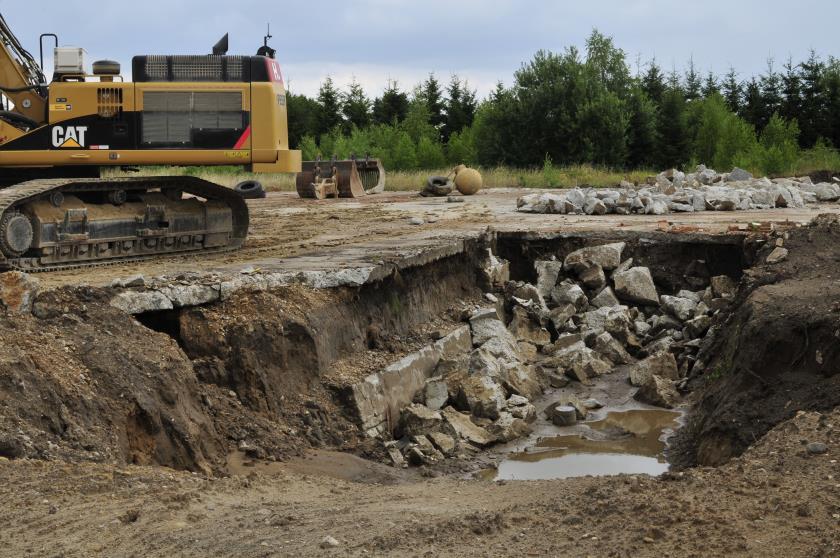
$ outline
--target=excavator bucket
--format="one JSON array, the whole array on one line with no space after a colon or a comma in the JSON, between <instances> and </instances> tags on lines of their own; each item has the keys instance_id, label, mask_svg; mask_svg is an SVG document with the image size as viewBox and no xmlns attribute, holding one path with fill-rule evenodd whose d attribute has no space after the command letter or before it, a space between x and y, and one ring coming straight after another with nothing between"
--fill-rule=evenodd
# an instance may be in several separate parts
<instances>
[{"instance_id":1,"label":"excavator bucket","mask_svg":"<svg viewBox=\"0 0 840 558\"><path fill-rule=\"evenodd\" d=\"M364 159L303 161L302 170L297 176L296 183L297 192L301 198L324 199L328 197L355 198L384 191L385 183L384 170L381 163L378 159Z\"/></svg>"}]
</instances>

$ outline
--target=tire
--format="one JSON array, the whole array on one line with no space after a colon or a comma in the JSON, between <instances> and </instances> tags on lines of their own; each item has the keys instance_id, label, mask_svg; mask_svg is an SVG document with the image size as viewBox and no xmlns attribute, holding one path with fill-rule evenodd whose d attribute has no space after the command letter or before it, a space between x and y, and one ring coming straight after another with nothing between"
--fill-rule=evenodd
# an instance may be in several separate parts
<instances>
[{"instance_id":1,"label":"tire","mask_svg":"<svg viewBox=\"0 0 840 558\"><path fill-rule=\"evenodd\" d=\"M258 199L266 197L266 193L264 188L260 182L255 180L247 180L236 185L235 190L237 192L245 199Z\"/></svg>"},{"instance_id":2,"label":"tire","mask_svg":"<svg viewBox=\"0 0 840 558\"><path fill-rule=\"evenodd\" d=\"M429 176L427 183L428 188L435 188L442 187L446 186L449 182L449 178L442 176Z\"/></svg>"}]
</instances>

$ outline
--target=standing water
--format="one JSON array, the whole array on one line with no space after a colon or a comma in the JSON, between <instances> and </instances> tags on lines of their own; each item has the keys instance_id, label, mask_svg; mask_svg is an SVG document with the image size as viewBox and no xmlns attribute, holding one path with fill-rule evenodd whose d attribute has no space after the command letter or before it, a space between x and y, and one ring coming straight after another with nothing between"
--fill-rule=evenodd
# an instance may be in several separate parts
<instances>
[{"instance_id":1,"label":"standing water","mask_svg":"<svg viewBox=\"0 0 840 558\"><path fill-rule=\"evenodd\" d=\"M658 475L667 471L669 466L665 459L665 439L677 427L680 413L671 411L649 410L631 410L618 412L609 412L604 419L585 424L591 430L586 437L579 435L567 435L544 438L527 451L512 454L499 465L498 470L481 476L495 480L529 480L566 478L590 475L599 476L622 474L643 474Z\"/></svg>"}]
</instances>

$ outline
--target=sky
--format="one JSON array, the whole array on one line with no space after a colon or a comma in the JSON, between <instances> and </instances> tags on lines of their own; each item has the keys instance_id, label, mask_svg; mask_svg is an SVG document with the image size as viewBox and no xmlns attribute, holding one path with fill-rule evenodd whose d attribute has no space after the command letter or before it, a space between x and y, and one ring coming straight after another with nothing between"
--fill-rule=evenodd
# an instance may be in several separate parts
<instances>
[{"instance_id":1,"label":"sky","mask_svg":"<svg viewBox=\"0 0 840 558\"><path fill-rule=\"evenodd\" d=\"M434 72L441 81L448 81L453 73L463 77L483 98L500 80L510 86L515 71L541 49L559 52L572 44L582 48L593 27L612 38L625 51L632 70L654 57L663 68L682 70L691 57L703 75L710 70L722 75L733 65L743 78L763 72L771 56L779 69L789 56L798 61L805 59L812 48L824 57L840 54L836 25L840 18L840 3L836 0L706 0L702 2L653 0L495 0L413 0L298 1L144 0L140 2L49 1L33 4L18 1L0 0L0 11L25 47L38 58L38 35L48 32L58 33L61 45L86 48L89 61L112 58L122 63L125 74L129 74L133 54L205 54L226 31L230 33L230 54L255 54L270 21L273 45L288 85L296 93L315 95L322 80L329 74L341 88L356 78L372 96L381 92L389 79L397 80L401 88L410 89ZM52 73L51 55L46 55L47 75Z\"/></svg>"}]
</instances>

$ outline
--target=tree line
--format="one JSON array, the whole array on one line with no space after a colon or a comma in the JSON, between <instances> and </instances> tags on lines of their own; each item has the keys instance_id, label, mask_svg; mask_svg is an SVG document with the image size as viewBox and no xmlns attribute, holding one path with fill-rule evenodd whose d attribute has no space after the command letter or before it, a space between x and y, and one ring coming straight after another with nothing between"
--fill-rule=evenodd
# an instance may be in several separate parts
<instances>
[{"instance_id":1,"label":"tree line","mask_svg":"<svg viewBox=\"0 0 840 558\"><path fill-rule=\"evenodd\" d=\"M454 75L445 87L433 74L410 91L403 90L391 79L381 96L371 99L356 81L341 91L328 76L315 98L288 93L290 143L304 151L304 158L363 155L382 158L386 167L396 170L429 169L460 163L489 166L537 167L547 165L590 164L618 169L683 167L701 162L724 171L736 165L772 175L791 171L803 150L840 147L840 61L832 56L824 61L813 51L807 60L795 64L790 58L778 69L772 59L763 74L742 79L733 67L723 77L707 71L703 76L690 59L684 72L665 72L655 59L632 72L624 51L616 47L612 39L595 30L587 39L583 50L570 46L562 52L539 51L515 73L511 87L500 84L481 102L466 81Z\"/></svg>"}]
</instances>

